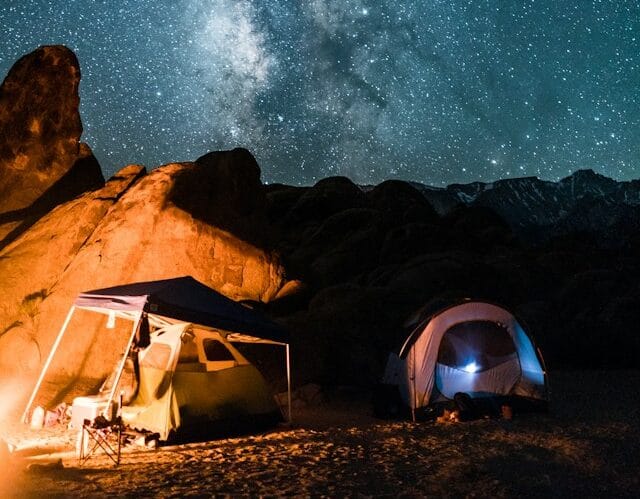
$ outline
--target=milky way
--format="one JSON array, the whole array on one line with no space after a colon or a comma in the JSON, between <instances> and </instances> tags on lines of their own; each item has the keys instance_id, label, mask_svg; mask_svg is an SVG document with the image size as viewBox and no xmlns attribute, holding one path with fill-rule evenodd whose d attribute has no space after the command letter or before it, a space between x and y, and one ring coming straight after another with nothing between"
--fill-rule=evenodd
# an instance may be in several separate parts
<instances>
[{"instance_id":1,"label":"milky way","mask_svg":"<svg viewBox=\"0 0 640 499\"><path fill-rule=\"evenodd\" d=\"M137 1L33 0L4 2L0 10L0 74L4 76L17 58L43 44L65 44L78 54L83 76L80 89L84 139L92 148L108 176L128 163L141 163L151 168L167 162L192 160L209 151L244 146L252 151L260 163L265 181L308 185L326 176L345 175L360 183L377 183L388 178L414 180L434 185L530 175L558 180L580 168L590 168L618 179L637 178L640 171L640 7L639 1L443 1L285 0Z\"/></svg>"}]
</instances>

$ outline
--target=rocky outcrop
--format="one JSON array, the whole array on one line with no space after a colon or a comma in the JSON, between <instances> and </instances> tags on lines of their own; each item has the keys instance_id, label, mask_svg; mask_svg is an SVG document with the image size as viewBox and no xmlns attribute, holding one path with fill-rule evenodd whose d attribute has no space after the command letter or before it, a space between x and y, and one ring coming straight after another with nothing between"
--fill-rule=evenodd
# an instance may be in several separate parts
<instances>
[{"instance_id":1,"label":"rocky outcrop","mask_svg":"<svg viewBox=\"0 0 640 499\"><path fill-rule=\"evenodd\" d=\"M82 128L78 107L79 103L78 88L80 77L79 63L74 53L62 46L44 46L23 57L12 67L0 88L0 214L27 209L67 174L77 162L89 156L87 150L81 151L79 140ZM82 174L82 183L98 176L99 171L85 161L81 166L92 175Z\"/></svg>"},{"instance_id":2,"label":"rocky outcrop","mask_svg":"<svg viewBox=\"0 0 640 499\"><path fill-rule=\"evenodd\" d=\"M63 46L42 47L19 60L10 71L0 91L0 283L0 377L33 379L42 365L76 295L82 291L133 282L189 275L234 299L266 302L276 297L285 283L284 269L270 247L271 234L267 227L266 197L260 179L260 170L253 156L244 149L209 153L192 163L168 164L147 174L144 167L130 164L105 183L99 165L88 146L79 142L82 128L78 111L79 66L75 55ZM50 368L52 375L100 377L108 372L124 346L130 325L118 321L115 330L105 335L103 318L81 311L73 316L72 333Z\"/></svg>"},{"instance_id":3,"label":"rocky outcrop","mask_svg":"<svg viewBox=\"0 0 640 499\"><path fill-rule=\"evenodd\" d=\"M79 102L78 89L80 74L78 61L74 53L62 46L44 46L25 56L15 63L0 88L0 248L12 241L39 218L58 204L89 190L101 187L105 183L99 165L88 146L79 142L82 129L78 108Z\"/></svg>"},{"instance_id":4,"label":"rocky outcrop","mask_svg":"<svg viewBox=\"0 0 640 499\"><path fill-rule=\"evenodd\" d=\"M283 222L290 226L305 226L322 221L329 216L346 209L360 207L364 204L365 197L362 191L349 179L345 177L330 177L319 181L310 189L306 189L296 200L294 205L289 209Z\"/></svg>"},{"instance_id":5,"label":"rocky outcrop","mask_svg":"<svg viewBox=\"0 0 640 499\"><path fill-rule=\"evenodd\" d=\"M503 304L522 316L550 365L580 367L637 366L640 350L636 335L630 333L637 325L636 307L640 277L637 210L633 202L637 182L615 183L587 171L557 184L528 179L498 182L494 185L477 183L438 191L438 213L425 198L434 199L418 186L394 180L362 189L364 193L347 194L346 183L330 180L323 186L332 185L333 202L328 203L316 186L303 189L284 186L269 186L267 210L280 238L276 245L288 269L296 273L306 285L299 301L288 297L277 310L294 334L294 350L306 360L297 371L294 363L294 379L304 382L373 384L381 377L387 351L398 347L408 332L402 327L409 313L427 303L445 306L464 297L485 299ZM545 214L545 206L560 202L547 216L557 212L560 206L575 206L574 222L563 227L564 231L533 246L518 236L513 224L500 213L507 209L512 217L522 212L532 219ZM602 239L586 231L594 227L610 227L615 245L602 245ZM303 211L299 207L313 198L316 207ZM449 202L440 195L457 191ZM342 186L341 196L336 196L336 183Z\"/></svg>"},{"instance_id":6,"label":"rocky outcrop","mask_svg":"<svg viewBox=\"0 0 640 499\"><path fill-rule=\"evenodd\" d=\"M389 180L380 184L367 193L367 197L374 208L378 210L384 215L393 219L393 223L403 222L408 223L412 222L431 223L437 219L437 215L434 209L421 193L415 188L406 182L394 180Z\"/></svg>"},{"instance_id":7,"label":"rocky outcrop","mask_svg":"<svg viewBox=\"0 0 640 499\"><path fill-rule=\"evenodd\" d=\"M143 167L133 165L123 169L102 188L61 205L36 222L21 236L0 251L0 274L3 284L0 289L0 372L21 374L38 368L47 352L70 304L66 296L58 300L57 289L67 270L108 212L118 200L145 172ZM61 309L43 309L46 301L56 301ZM85 269L85 276L100 272L100 266Z\"/></svg>"},{"instance_id":8,"label":"rocky outcrop","mask_svg":"<svg viewBox=\"0 0 640 499\"><path fill-rule=\"evenodd\" d=\"M5 309L1 313L6 326L0 338L0 364L5 372L11 369L29 373L42 363L75 296L82 291L133 282L189 275L236 300L270 301L285 283L284 271L277 258L269 250L246 241L258 241L268 231L257 225L253 234L248 230L264 213L257 202L263 194L253 157L247 151L233 150L210 157L208 164L186 163L164 165L145 175L141 167L131 166L122 170L101 189L84 195L55 209L0 253L0 272L6 285L2 291ZM105 337L102 318L79 314L72 327L83 334L64 347L64 354L53 368L58 371L74 371L78 363L65 365L64 359L81 359L81 373L104 374L114 362L113 356L95 356L96 351L114 352L113 344L126 338L126 330ZM226 224L216 224L216 207L227 204L220 212L229 214ZM239 238L232 230L238 227L244 230ZM245 185L244 199L240 199L240 185ZM244 183L245 179L253 176L254 184ZM231 184L238 186L235 193L229 188Z\"/></svg>"},{"instance_id":9,"label":"rocky outcrop","mask_svg":"<svg viewBox=\"0 0 640 499\"><path fill-rule=\"evenodd\" d=\"M200 221L231 233L236 237L261 247L268 246L268 235L265 210L266 197L260 179L260 169L254 157L246 149L238 148L231 151L223 151L211 152L197 159L195 163L188 168L184 168L176 174L171 190L167 195L168 200Z\"/></svg>"},{"instance_id":10,"label":"rocky outcrop","mask_svg":"<svg viewBox=\"0 0 640 499\"><path fill-rule=\"evenodd\" d=\"M432 188L393 180L363 189L344 177L325 178L312 187L261 184L258 164L247 150L212 152L191 163L171 163L147 173L143 167L130 165L104 184L96 173L100 169L88 148L77 143L81 128L69 106L77 92L77 61L63 49L46 47L19 62L6 80L12 83L38 60L46 74L59 75L67 104L45 104L39 115L25 111L0 147L0 198L4 203L0 217L0 376L15 373L33 377L42 363L75 296L82 291L133 282L189 275L234 299L252 301L288 326L292 334L294 382L369 385L379 380L388 352L404 340L407 316L425 304L443 304L464 297L493 300L521 313L551 366L637 367L640 353L636 334L640 291L639 181L617 183L591 172L582 172L556 183L530 178ZM52 371L59 373L98 376L109 370L125 342L130 325L117 320L116 329L105 335L104 318L78 313L71 325L75 332ZM533 244L519 235L535 226L546 234ZM5 83L0 97L6 101L11 92L25 103L19 89ZM602 246L602 226L618 244Z\"/></svg>"},{"instance_id":11,"label":"rocky outcrop","mask_svg":"<svg viewBox=\"0 0 640 499\"><path fill-rule=\"evenodd\" d=\"M234 299L268 301L276 295L283 283L283 272L276 259L269 251L248 242L226 228L203 221L201 215L207 212L207 207L219 202L219 198L202 195L194 199L188 199L193 191L216 193L213 185L225 184L234 175L240 177L244 174L240 166L230 174L203 176L197 174L203 171L201 165L190 163L174 163L157 168L144 177L123 195L107 214L66 271L65 279L74 282L81 279L87 268L101 269L100 275L84 277L84 288L104 287L121 283L190 275ZM251 224L242 221L242 215L235 213L238 223L246 227ZM238 152L219 153L221 158L232 157ZM261 227L256 227L257 234L266 231ZM247 211L247 218L252 220L252 214ZM180 189L175 188L180 181Z\"/></svg>"}]
</instances>

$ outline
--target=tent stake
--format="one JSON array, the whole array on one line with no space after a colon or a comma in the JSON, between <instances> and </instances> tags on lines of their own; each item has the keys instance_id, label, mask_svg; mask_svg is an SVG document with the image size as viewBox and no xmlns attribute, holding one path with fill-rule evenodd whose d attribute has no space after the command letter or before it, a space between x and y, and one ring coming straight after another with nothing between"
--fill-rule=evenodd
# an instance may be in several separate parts
<instances>
[{"instance_id":1,"label":"tent stake","mask_svg":"<svg viewBox=\"0 0 640 499\"><path fill-rule=\"evenodd\" d=\"M73 314L75 310L75 305L72 305L57 337L53 345L50 353L45 363L29 400L22 416L22 422L27 423L28 414L42 383L47 370L48 370L50 364L66 330Z\"/></svg>"}]
</instances>

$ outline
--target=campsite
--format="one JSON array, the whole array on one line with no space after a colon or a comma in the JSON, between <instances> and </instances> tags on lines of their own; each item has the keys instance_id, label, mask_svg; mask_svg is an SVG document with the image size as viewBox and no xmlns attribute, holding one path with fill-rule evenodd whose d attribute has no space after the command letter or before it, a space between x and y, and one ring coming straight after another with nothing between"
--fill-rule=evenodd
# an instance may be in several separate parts
<instances>
[{"instance_id":1,"label":"campsite","mask_svg":"<svg viewBox=\"0 0 640 499\"><path fill-rule=\"evenodd\" d=\"M550 415L515 418L511 421L485 420L455 424L384 422L371 417L369 400L351 392L328 394L324 401L298 408L294 425L254 435L172 446L154 451L128 450L117 468L104 456L93 458L80 468L73 451L30 462L33 467L27 471L25 461L2 466L12 473L0 486L1 497L92 496L179 497L193 495L341 496L534 497L637 497L640 441L636 427L640 411L637 389L640 379L637 372L566 371L553 373L555 402Z\"/></svg>"},{"instance_id":2,"label":"campsite","mask_svg":"<svg viewBox=\"0 0 640 499\"><path fill-rule=\"evenodd\" d=\"M75 397L69 417L47 424L21 421L2 425L2 461L7 472L0 487L0 497L110 496L177 497L188 495L350 495L397 496L500 497L597 496L634 497L639 485L637 419L640 415L639 371L547 371L542 357L514 315L495 304L468 300L445 308L422 308L408 320L411 332L396 355L391 355L382 381L404 393L406 412L382 419L374 416L376 394L364 388L303 386L280 395L280 416L263 427L253 418L277 410L263 376L231 344L236 341L286 347L286 374L290 383L288 337L285 331L259 314L228 299L191 278L176 278L81 292L74 302L24 412L33 419L32 402L58 396L61 377L40 385L67 328L74 326L73 311L82 309L106 316L103 326L115 330L116 318L132 324L127 345L142 347L127 369L132 350L126 351L98 395ZM475 400L485 400L489 392L514 408L507 414L483 414L468 420L429 417L428 409L452 408L453 391L469 392ZM127 429L115 435L119 450L96 443L113 441L113 424L95 424L112 410L112 395L122 393L116 409ZM209 428L224 416L231 417L231 425L218 433L181 431L190 427ZM240 425L242 415L250 416L250 426ZM75 390L88 390L87 384L75 383Z\"/></svg>"},{"instance_id":3,"label":"campsite","mask_svg":"<svg viewBox=\"0 0 640 499\"><path fill-rule=\"evenodd\" d=\"M77 430L82 427L85 416L93 422L99 414L111 420L117 411L126 426L158 434L159 440L166 441L170 434L200 426L198 420L232 423L239 426L242 419L276 421L281 415L265 380L257 369L230 342L277 345L286 348L287 393L285 413L288 421L291 415L289 341L287 332L265 318L227 298L190 277L138 283L81 293L74 302L43 367L22 418L25 423L33 419L33 405L43 381L77 309L90 311L107 316L106 329L115 329L118 314L132 323L129 339L115 368L97 393L73 399L71 426ZM96 377L98 372L85 373L68 359L63 369L76 374L68 381L69 389L74 390L75 380ZM50 407L56 405L50 398L43 405ZM81 358L89 356L88 352L79 352Z\"/></svg>"},{"instance_id":4,"label":"campsite","mask_svg":"<svg viewBox=\"0 0 640 499\"><path fill-rule=\"evenodd\" d=\"M614 179L583 169L558 180L515 178L438 187L393 178L374 185L357 184L345 176L325 177L305 186L263 182L263 172L252 152L242 147L209 152L194 160L149 167L129 163L107 178L82 135L78 96L81 66L74 52L63 46L42 46L18 61L0 89L0 130L0 467L0 497L129 497L236 496L637 497L639 488L640 339L640 182Z\"/></svg>"}]
</instances>

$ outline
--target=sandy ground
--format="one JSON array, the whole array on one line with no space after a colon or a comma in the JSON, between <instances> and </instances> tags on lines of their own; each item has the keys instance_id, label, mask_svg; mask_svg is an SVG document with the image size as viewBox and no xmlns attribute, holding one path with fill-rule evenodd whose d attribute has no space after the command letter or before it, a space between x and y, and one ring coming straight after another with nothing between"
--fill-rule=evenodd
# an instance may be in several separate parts
<instances>
[{"instance_id":1,"label":"sandy ground","mask_svg":"<svg viewBox=\"0 0 640 499\"><path fill-rule=\"evenodd\" d=\"M0 474L0 497L128 496L133 497L233 496L301 496L522 497L638 497L640 493L640 371L615 371L611 372L561 372L552 374L553 406L549 415L516 416L513 420L489 420L446 424L379 421L370 417L370 408L362 396L347 392L332 393L322 404L297 409L294 425L251 436L163 447L153 451L127 447L117 468L104 456L94 456L81 468L70 449L76 436L48 430L29 443L24 432L20 449L3 458ZM18 434L4 436L15 444ZM47 442L49 449L39 448L38 443ZM63 453L42 455L55 449Z\"/></svg>"}]
</instances>

